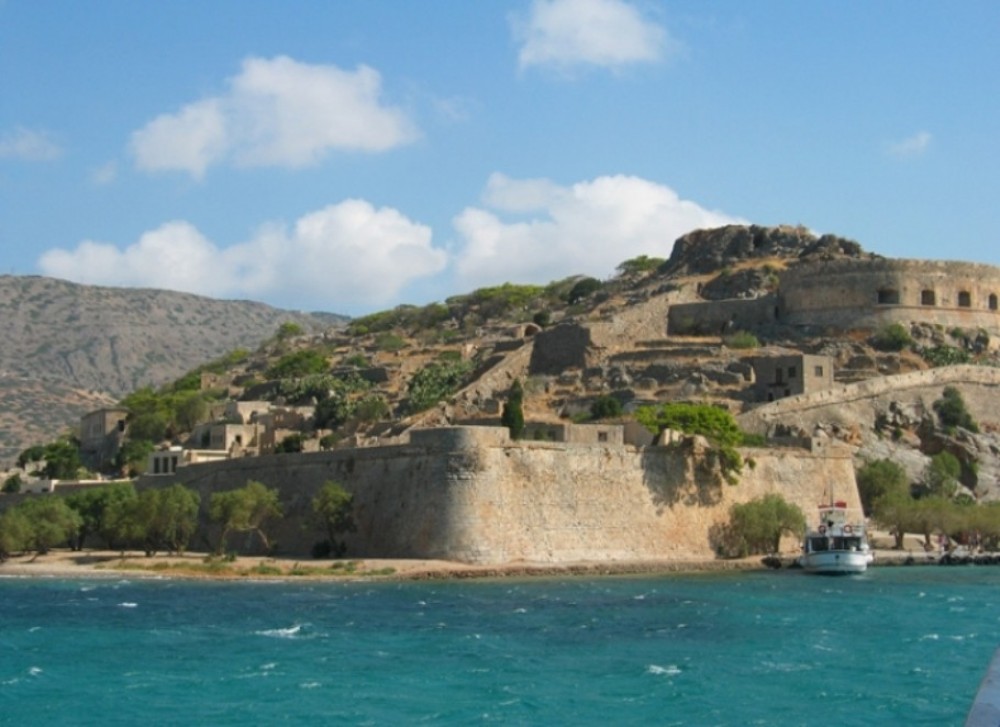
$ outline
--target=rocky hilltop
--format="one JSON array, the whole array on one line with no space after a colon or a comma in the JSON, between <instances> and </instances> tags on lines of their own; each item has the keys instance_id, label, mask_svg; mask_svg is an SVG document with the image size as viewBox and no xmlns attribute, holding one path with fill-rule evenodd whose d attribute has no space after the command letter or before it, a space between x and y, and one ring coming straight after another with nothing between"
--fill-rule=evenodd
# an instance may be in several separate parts
<instances>
[{"instance_id":1,"label":"rocky hilltop","mask_svg":"<svg viewBox=\"0 0 1000 727\"><path fill-rule=\"evenodd\" d=\"M342 325L346 318L334 315L291 312L248 301L221 301L193 295L159 290L98 287L33 276L0 276L0 425L0 465L7 463L27 446L54 439L68 427L76 427L83 412L117 402L124 395L142 386L159 386L235 348L256 348L285 322L295 322L310 332Z\"/></svg>"}]
</instances>

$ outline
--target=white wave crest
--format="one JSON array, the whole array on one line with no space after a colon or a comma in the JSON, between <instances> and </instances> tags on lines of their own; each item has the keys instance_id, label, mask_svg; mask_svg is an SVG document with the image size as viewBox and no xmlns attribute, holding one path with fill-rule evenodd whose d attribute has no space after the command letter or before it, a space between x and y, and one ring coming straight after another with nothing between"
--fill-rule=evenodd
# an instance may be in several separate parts
<instances>
[{"instance_id":1,"label":"white wave crest","mask_svg":"<svg viewBox=\"0 0 1000 727\"><path fill-rule=\"evenodd\" d=\"M647 673L654 675L662 675L673 676L681 673L681 669L675 665L662 666L653 664L647 667Z\"/></svg>"},{"instance_id":2,"label":"white wave crest","mask_svg":"<svg viewBox=\"0 0 1000 727\"><path fill-rule=\"evenodd\" d=\"M258 635L279 638L296 638L301 631L302 625L296 625L288 628L284 628L264 630L255 632Z\"/></svg>"}]
</instances>

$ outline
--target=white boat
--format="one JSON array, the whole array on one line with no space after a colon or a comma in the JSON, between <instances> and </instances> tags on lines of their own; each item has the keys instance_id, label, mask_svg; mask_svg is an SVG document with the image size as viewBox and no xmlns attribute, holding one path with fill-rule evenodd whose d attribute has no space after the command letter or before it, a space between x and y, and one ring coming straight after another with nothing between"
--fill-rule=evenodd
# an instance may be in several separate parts
<instances>
[{"instance_id":1,"label":"white boat","mask_svg":"<svg viewBox=\"0 0 1000 727\"><path fill-rule=\"evenodd\" d=\"M819 506L819 522L817 526L806 533L799 562L803 569L808 572L824 574L852 574L863 573L874 558L868 542L863 515L852 519L845 502L838 501Z\"/></svg>"}]
</instances>

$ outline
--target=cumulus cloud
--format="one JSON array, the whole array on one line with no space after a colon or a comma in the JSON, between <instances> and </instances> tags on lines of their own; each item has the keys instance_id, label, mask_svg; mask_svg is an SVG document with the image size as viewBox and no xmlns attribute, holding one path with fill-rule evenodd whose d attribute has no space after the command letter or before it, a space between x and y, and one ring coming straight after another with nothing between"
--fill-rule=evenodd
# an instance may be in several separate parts
<instances>
[{"instance_id":1,"label":"cumulus cloud","mask_svg":"<svg viewBox=\"0 0 1000 727\"><path fill-rule=\"evenodd\" d=\"M175 112L160 115L132 134L129 147L138 167L146 171L175 170L201 177L211 165L225 162L241 166L275 166L295 168L319 163L330 150L380 152L410 142L418 136L415 127L401 110L381 103L381 76L372 68L362 65L350 72L331 65L309 65L281 55L272 59L250 58L244 61L240 73L229 81L225 94L195 101Z\"/></svg>"},{"instance_id":2,"label":"cumulus cloud","mask_svg":"<svg viewBox=\"0 0 1000 727\"><path fill-rule=\"evenodd\" d=\"M0 159L6 158L27 161L51 161L62 155L62 148L45 132L19 127L11 131L0 135Z\"/></svg>"},{"instance_id":3,"label":"cumulus cloud","mask_svg":"<svg viewBox=\"0 0 1000 727\"><path fill-rule=\"evenodd\" d=\"M634 63L655 62L662 58L672 44L667 31L661 26L642 16L636 7L622 0L534 0L526 18L514 19L514 32L520 43L519 64L522 69L534 66L548 66L564 69L580 65L590 65L615 68Z\"/></svg>"},{"instance_id":4,"label":"cumulus cloud","mask_svg":"<svg viewBox=\"0 0 1000 727\"><path fill-rule=\"evenodd\" d=\"M172 221L146 233L125 249L106 243L86 240L72 250L53 249L41 256L38 265L43 274L88 284L169 289L215 297L278 301L280 305L336 311L394 303L401 290L412 281L440 272L446 265L446 253L431 246L431 229L414 222L393 208L375 208L364 200L347 200L304 215L290 227L273 223L262 226L250 240L222 248L210 241L187 221Z\"/></svg>"},{"instance_id":5,"label":"cumulus cloud","mask_svg":"<svg viewBox=\"0 0 1000 727\"><path fill-rule=\"evenodd\" d=\"M928 148L932 140L932 135L926 131L921 131L905 139L892 143L887 146L887 152L892 156L898 158L910 158L922 155Z\"/></svg>"},{"instance_id":6,"label":"cumulus cloud","mask_svg":"<svg viewBox=\"0 0 1000 727\"><path fill-rule=\"evenodd\" d=\"M483 198L485 208L467 208L453 220L459 236L454 265L459 282L470 288L507 282L545 283L576 273L606 278L623 261L642 254L661 257L668 256L677 237L692 230L744 222L723 213L705 209L691 201L681 199L671 188L632 176L606 176L564 187L545 179L515 180L496 173L489 180Z\"/></svg>"}]
</instances>

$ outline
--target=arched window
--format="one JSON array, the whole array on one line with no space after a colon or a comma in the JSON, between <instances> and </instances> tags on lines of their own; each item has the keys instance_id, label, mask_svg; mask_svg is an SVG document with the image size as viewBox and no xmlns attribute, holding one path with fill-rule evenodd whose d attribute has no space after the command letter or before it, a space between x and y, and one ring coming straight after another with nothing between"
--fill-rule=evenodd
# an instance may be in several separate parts
<instances>
[{"instance_id":1,"label":"arched window","mask_svg":"<svg viewBox=\"0 0 1000 727\"><path fill-rule=\"evenodd\" d=\"M923 290L921 294L921 305L928 306L932 306L936 305L936 296L934 290Z\"/></svg>"},{"instance_id":2,"label":"arched window","mask_svg":"<svg viewBox=\"0 0 1000 727\"><path fill-rule=\"evenodd\" d=\"M899 305L899 294L898 290L892 289L879 289L877 292L877 303L881 305Z\"/></svg>"},{"instance_id":3,"label":"arched window","mask_svg":"<svg viewBox=\"0 0 1000 727\"><path fill-rule=\"evenodd\" d=\"M989 295L988 302L988 306L990 310L996 311L998 308L998 300L997 295L994 293Z\"/></svg>"},{"instance_id":4,"label":"arched window","mask_svg":"<svg viewBox=\"0 0 1000 727\"><path fill-rule=\"evenodd\" d=\"M959 291L958 296L958 307L971 307L971 294L967 291Z\"/></svg>"}]
</instances>

